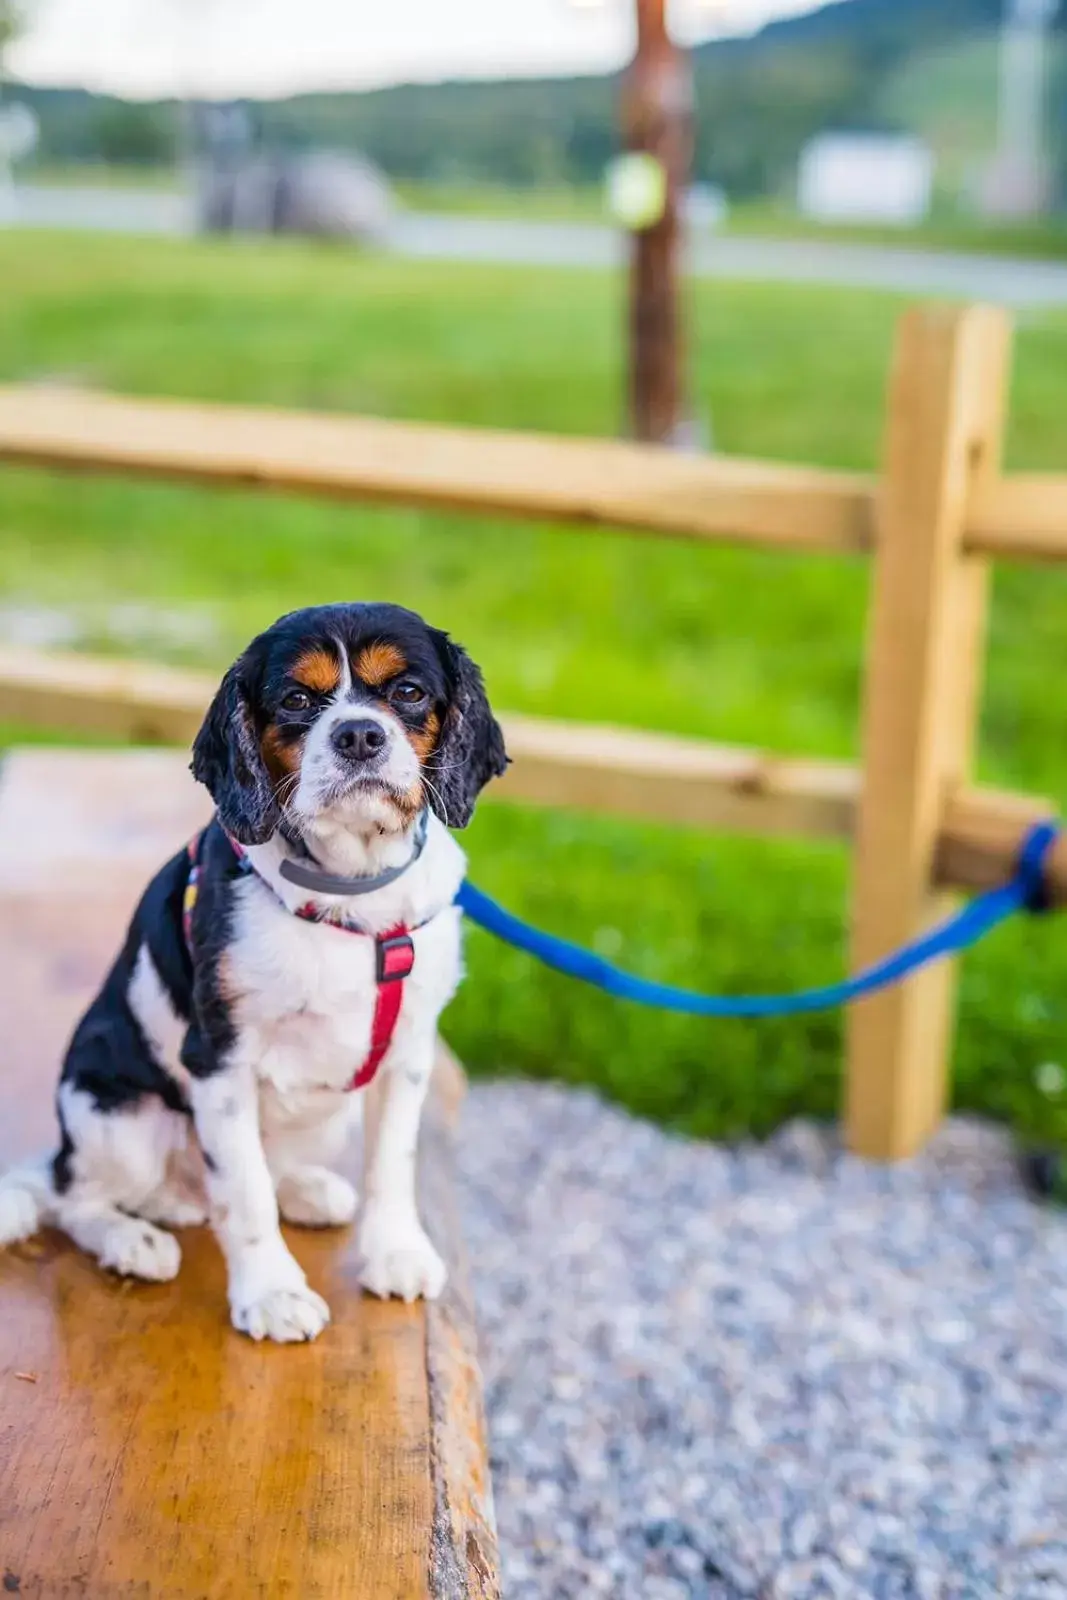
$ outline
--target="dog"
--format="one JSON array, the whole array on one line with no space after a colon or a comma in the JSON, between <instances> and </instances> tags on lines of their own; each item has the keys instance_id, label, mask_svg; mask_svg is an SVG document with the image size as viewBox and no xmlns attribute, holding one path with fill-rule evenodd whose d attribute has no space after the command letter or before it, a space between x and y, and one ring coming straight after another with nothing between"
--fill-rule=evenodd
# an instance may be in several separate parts
<instances>
[{"instance_id":1,"label":"dog","mask_svg":"<svg viewBox=\"0 0 1067 1600\"><path fill-rule=\"evenodd\" d=\"M448 829L467 826L483 785L506 770L507 754L477 665L445 634L398 605L353 603L289 613L254 640L225 675L193 745L192 772L212 795L216 815L200 837L170 860L148 886L134 914L123 949L71 1039L57 1091L60 1144L55 1156L0 1178L0 1246L54 1224L107 1269L142 1280L169 1281L180 1268L180 1245L170 1230L210 1221L226 1260L231 1323L254 1340L313 1340L330 1315L283 1239L278 1220L313 1227L341 1226L356 1217L357 1192L334 1167L360 1117L361 1088L382 1072L379 1114L366 1146L359 1237L362 1284L378 1296L436 1297L447 1272L419 1219L415 1186L417 1131L433 1065L438 1018L461 979L460 913L454 904L466 861Z\"/></svg>"}]
</instances>

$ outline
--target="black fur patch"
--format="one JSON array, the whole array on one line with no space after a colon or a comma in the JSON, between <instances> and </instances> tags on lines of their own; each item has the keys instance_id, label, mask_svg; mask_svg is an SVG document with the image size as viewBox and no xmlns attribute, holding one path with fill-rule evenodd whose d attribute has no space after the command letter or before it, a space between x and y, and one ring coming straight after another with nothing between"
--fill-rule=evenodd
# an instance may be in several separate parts
<instances>
[{"instance_id":1,"label":"black fur patch","mask_svg":"<svg viewBox=\"0 0 1067 1600\"><path fill-rule=\"evenodd\" d=\"M97 1109L106 1113L137 1103L146 1093L158 1096L172 1111L189 1112L179 1086L158 1061L129 1003L129 990L140 948L147 943L150 953L160 952L161 975L178 1016L187 1019L191 1009L191 964L174 947L181 934L182 902L189 864L185 851L173 857L149 884L133 916L124 945L101 990L77 1026L66 1055L61 1081L89 1095Z\"/></svg>"},{"instance_id":2,"label":"black fur patch","mask_svg":"<svg viewBox=\"0 0 1067 1600\"><path fill-rule=\"evenodd\" d=\"M201 844L199 890L192 920L191 940L195 969L193 992L193 1019L182 1048L182 1062L193 1077L204 1078L219 1069L237 1039L229 1003L222 991L219 975L220 962L232 940L233 889L243 873L217 819L207 830Z\"/></svg>"},{"instance_id":3,"label":"black fur patch","mask_svg":"<svg viewBox=\"0 0 1067 1600\"><path fill-rule=\"evenodd\" d=\"M430 802L446 826L463 829L470 822L478 795L491 778L504 775L508 763L502 731L492 714L480 670L464 650L441 633L435 636L447 668L448 695L440 739L428 765L434 776Z\"/></svg>"},{"instance_id":4,"label":"black fur patch","mask_svg":"<svg viewBox=\"0 0 1067 1600\"><path fill-rule=\"evenodd\" d=\"M75 1148L71 1139L63 1118L62 1111L57 1107L58 1118L61 1131L61 1141L60 1148L53 1159L53 1181L56 1192L61 1195L67 1192L73 1179L72 1160Z\"/></svg>"}]
</instances>

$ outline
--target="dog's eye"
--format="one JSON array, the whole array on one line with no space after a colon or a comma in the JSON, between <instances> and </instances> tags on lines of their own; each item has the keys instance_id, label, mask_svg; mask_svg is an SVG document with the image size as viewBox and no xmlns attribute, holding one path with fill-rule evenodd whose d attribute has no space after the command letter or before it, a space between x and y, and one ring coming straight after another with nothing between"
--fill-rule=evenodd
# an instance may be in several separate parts
<instances>
[{"instance_id":1,"label":"dog's eye","mask_svg":"<svg viewBox=\"0 0 1067 1600\"><path fill-rule=\"evenodd\" d=\"M287 693L281 702L282 709L292 712L299 712L308 709L311 703L310 695L302 690L294 690Z\"/></svg>"},{"instance_id":2,"label":"dog's eye","mask_svg":"<svg viewBox=\"0 0 1067 1600\"><path fill-rule=\"evenodd\" d=\"M418 684L410 680L403 680L394 686L390 692L390 699L406 706L414 706L426 700L426 691Z\"/></svg>"}]
</instances>

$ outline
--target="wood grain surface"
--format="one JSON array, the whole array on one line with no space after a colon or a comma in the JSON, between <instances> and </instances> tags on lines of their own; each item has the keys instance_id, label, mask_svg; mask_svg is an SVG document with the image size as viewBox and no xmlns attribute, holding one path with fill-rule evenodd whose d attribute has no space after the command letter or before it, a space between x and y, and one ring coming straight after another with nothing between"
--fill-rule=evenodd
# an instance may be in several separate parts
<instances>
[{"instance_id":1,"label":"wood grain surface","mask_svg":"<svg viewBox=\"0 0 1067 1600\"><path fill-rule=\"evenodd\" d=\"M25 388L0 390L0 459L73 470L113 472L355 500L370 500L630 529L687 538L748 542L776 547L856 552L868 549L873 539L874 483L860 474L718 456L686 454L626 442L454 428L366 417L338 416Z\"/></svg>"}]
</instances>

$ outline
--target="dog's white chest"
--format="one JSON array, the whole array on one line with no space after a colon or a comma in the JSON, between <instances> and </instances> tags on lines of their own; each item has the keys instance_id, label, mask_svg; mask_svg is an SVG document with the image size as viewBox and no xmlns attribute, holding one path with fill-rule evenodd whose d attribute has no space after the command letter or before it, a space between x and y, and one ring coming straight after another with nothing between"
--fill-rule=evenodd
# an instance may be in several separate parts
<instances>
[{"instance_id":1,"label":"dog's white chest","mask_svg":"<svg viewBox=\"0 0 1067 1600\"><path fill-rule=\"evenodd\" d=\"M375 939L292 916L258 885L250 882L242 895L230 960L234 1002L242 1038L247 1039L256 1076L288 1100L307 1091L346 1090L369 1053L378 992ZM390 1053L401 1050L414 1029L431 1026L456 987L460 974L458 913L450 908L413 933L416 964L404 984L402 1003Z\"/></svg>"}]
</instances>

